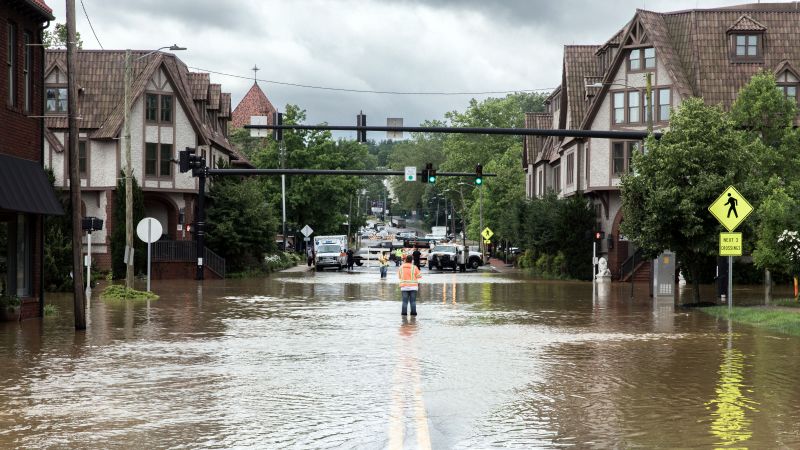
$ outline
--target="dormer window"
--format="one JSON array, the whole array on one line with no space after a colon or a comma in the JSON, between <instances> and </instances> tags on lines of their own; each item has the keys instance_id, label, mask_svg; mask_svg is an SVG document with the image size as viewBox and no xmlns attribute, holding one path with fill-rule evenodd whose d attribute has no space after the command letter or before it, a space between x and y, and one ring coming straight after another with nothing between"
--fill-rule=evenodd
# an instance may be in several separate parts
<instances>
[{"instance_id":1,"label":"dormer window","mask_svg":"<svg viewBox=\"0 0 800 450\"><path fill-rule=\"evenodd\" d=\"M63 113L67 112L67 86L48 86L46 89L46 112L51 113Z\"/></svg>"},{"instance_id":2,"label":"dormer window","mask_svg":"<svg viewBox=\"0 0 800 450\"><path fill-rule=\"evenodd\" d=\"M655 68L655 49L651 46L646 48L634 49L630 50L628 61L628 69L631 71L651 70Z\"/></svg>"},{"instance_id":3,"label":"dormer window","mask_svg":"<svg viewBox=\"0 0 800 450\"><path fill-rule=\"evenodd\" d=\"M776 76L776 81L778 89L782 92L785 97L796 103L798 100L798 85L800 85L800 81L796 75L793 69L788 69L783 71Z\"/></svg>"},{"instance_id":4,"label":"dormer window","mask_svg":"<svg viewBox=\"0 0 800 450\"><path fill-rule=\"evenodd\" d=\"M729 35L730 45L729 53L731 62L738 63L759 63L763 62L764 56L765 37L766 27L747 15L743 15L732 25L728 28L727 33Z\"/></svg>"}]
</instances>

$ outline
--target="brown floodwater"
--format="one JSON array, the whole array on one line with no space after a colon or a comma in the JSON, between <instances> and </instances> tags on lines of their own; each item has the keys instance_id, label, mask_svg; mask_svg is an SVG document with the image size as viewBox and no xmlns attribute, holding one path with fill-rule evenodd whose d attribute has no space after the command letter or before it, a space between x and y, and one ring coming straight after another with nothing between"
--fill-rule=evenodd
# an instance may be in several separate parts
<instances>
[{"instance_id":1,"label":"brown floodwater","mask_svg":"<svg viewBox=\"0 0 800 450\"><path fill-rule=\"evenodd\" d=\"M0 448L562 448L800 448L800 338L721 321L696 310L675 307L673 300L652 301L643 287L624 284L603 287L594 295L590 283L540 281L513 274L424 274L416 318L401 318L398 285L392 276L381 282L374 268L353 273L286 273L251 280L153 282L153 290L162 296L158 301L130 303L104 301L92 296L86 332L74 332L70 296L49 293L47 301L60 307L59 316L0 325ZM739 287L733 299L758 304L764 291L759 287Z\"/></svg>"}]
</instances>

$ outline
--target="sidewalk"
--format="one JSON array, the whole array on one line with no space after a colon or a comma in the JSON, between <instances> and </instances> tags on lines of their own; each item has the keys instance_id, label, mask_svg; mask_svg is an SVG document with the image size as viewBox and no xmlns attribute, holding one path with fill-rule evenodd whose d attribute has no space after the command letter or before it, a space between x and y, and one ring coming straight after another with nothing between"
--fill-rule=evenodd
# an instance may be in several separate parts
<instances>
[{"instance_id":1,"label":"sidewalk","mask_svg":"<svg viewBox=\"0 0 800 450\"><path fill-rule=\"evenodd\" d=\"M519 270L512 265L507 265L502 259L494 258L490 258L487 265L491 267L498 272L513 272Z\"/></svg>"}]
</instances>

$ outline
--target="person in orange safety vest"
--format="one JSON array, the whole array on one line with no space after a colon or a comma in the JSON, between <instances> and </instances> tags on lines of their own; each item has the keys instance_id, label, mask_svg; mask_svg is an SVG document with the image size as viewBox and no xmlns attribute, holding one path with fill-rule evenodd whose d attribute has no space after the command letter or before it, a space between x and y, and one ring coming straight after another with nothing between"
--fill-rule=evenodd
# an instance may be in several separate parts
<instances>
[{"instance_id":1,"label":"person in orange safety vest","mask_svg":"<svg viewBox=\"0 0 800 450\"><path fill-rule=\"evenodd\" d=\"M417 315L416 308L416 300L421 273L419 268L412 263L413 259L411 255L407 255L403 264L398 271L398 277L400 281L401 294L402 298L402 306L401 315L405 316L407 313L407 307L410 302L410 313L413 317Z\"/></svg>"}]
</instances>

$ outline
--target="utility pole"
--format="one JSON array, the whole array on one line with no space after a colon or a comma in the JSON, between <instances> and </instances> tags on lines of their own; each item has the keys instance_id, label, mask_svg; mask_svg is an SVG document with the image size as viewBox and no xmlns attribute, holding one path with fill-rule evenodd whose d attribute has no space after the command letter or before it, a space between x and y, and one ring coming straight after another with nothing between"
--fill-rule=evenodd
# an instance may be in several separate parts
<instances>
[{"instance_id":1,"label":"utility pole","mask_svg":"<svg viewBox=\"0 0 800 450\"><path fill-rule=\"evenodd\" d=\"M74 320L76 330L85 330L86 326L82 255L81 196L79 170L78 137L79 132L77 124L78 111L77 104L77 86L75 78L76 58L75 0L67 0L66 6L67 32L67 61L68 83L68 142L70 193L72 208L72 234L73 268Z\"/></svg>"},{"instance_id":2,"label":"utility pole","mask_svg":"<svg viewBox=\"0 0 800 450\"><path fill-rule=\"evenodd\" d=\"M134 270L133 261L134 257L133 238L133 210L132 167L130 124L129 113L130 115L131 63L131 51L126 49L125 58L124 87L124 135L125 157L126 161L125 170L125 204L126 256L126 275L125 280L127 289L133 289L134 275Z\"/></svg>"}]
</instances>

